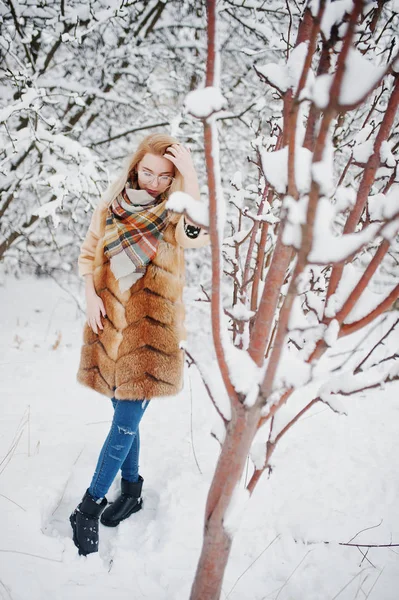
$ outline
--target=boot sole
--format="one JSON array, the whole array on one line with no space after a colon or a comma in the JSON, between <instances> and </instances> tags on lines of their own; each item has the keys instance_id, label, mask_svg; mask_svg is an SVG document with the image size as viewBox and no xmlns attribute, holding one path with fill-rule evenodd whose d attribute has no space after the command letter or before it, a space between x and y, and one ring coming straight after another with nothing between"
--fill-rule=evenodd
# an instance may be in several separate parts
<instances>
[{"instance_id":1,"label":"boot sole","mask_svg":"<svg viewBox=\"0 0 399 600\"><path fill-rule=\"evenodd\" d=\"M142 507L142 503L143 505L142 498L139 503L134 506L133 509L131 509L127 515L118 521L108 521L101 516L100 521L102 524L108 527L115 527L119 525L119 523L125 520L130 517L133 513L138 512Z\"/></svg>"}]
</instances>

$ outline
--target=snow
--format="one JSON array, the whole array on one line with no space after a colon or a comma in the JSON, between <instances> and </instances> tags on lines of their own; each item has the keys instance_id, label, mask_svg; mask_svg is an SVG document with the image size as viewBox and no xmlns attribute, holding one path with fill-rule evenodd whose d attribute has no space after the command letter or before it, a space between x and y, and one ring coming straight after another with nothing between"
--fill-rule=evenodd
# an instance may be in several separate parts
<instances>
[{"instance_id":1,"label":"snow","mask_svg":"<svg viewBox=\"0 0 399 600\"><path fill-rule=\"evenodd\" d=\"M340 24L342 21L345 13L351 13L353 6L353 0L337 0L333 1L329 0L326 4L320 27L326 39L330 39L331 31L332 27L336 24Z\"/></svg>"},{"instance_id":2,"label":"snow","mask_svg":"<svg viewBox=\"0 0 399 600\"><path fill-rule=\"evenodd\" d=\"M327 345L329 346L333 346L336 342L338 338L340 327L339 323L336 319L332 319L327 328L324 334L324 339Z\"/></svg>"},{"instance_id":3,"label":"snow","mask_svg":"<svg viewBox=\"0 0 399 600\"><path fill-rule=\"evenodd\" d=\"M6 278L0 290L3 309L1 315L0 364L3 399L0 411L0 453L3 459L15 438L16 446L1 470L1 496L0 588L4 597L16 600L73 599L164 600L188 598L201 547L206 496L219 453L219 444L209 435L216 415L196 370L187 368L185 388L177 397L154 399L141 424L141 451L140 470L144 478L142 510L114 529L100 526L100 553L80 558L72 541L68 517L81 498L92 475L97 457L109 428L112 410L109 400L75 383L84 317L78 310L75 298L81 300L80 292L69 282L67 294L46 278L17 280ZM358 543L399 543L398 503L399 485L395 453L399 431L398 383L393 383L381 391L365 392L363 396L344 399L347 416L336 416L322 402L317 404L281 439L272 458L273 473L262 477L247 507L233 500L229 521L236 533L223 585L222 598L260 600L280 594L279 600L332 598L340 592L340 600L353 600L360 584L366 595L374 584L375 598L396 600L399 583L398 555L390 548L371 548L367 555L373 566L362 562L358 549L337 545L354 537ZM204 332L202 307L195 303L188 305L189 342L201 356L209 352L209 341ZM306 401L301 388L281 411L281 420ZM119 479L106 496L112 501L118 494ZM243 476L242 487L251 475L251 466ZM261 445L251 450L261 458Z\"/></svg>"},{"instance_id":4,"label":"snow","mask_svg":"<svg viewBox=\"0 0 399 600\"><path fill-rule=\"evenodd\" d=\"M255 312L248 309L242 302L238 301L236 305L234 305L230 310L229 308L229 313L236 319L242 321L249 321L251 317L255 315Z\"/></svg>"},{"instance_id":5,"label":"snow","mask_svg":"<svg viewBox=\"0 0 399 600\"><path fill-rule=\"evenodd\" d=\"M332 410L338 414L343 415L347 415L347 412L345 408L345 400L347 400L346 396L339 394L334 394L334 395L327 393L326 394L320 393L320 395L322 402L328 405Z\"/></svg>"},{"instance_id":6,"label":"snow","mask_svg":"<svg viewBox=\"0 0 399 600\"><path fill-rule=\"evenodd\" d=\"M225 238L224 237L223 244L224 246L228 246L233 247L238 243L238 244L242 242L251 230L252 226L249 228L244 228L238 231L232 236Z\"/></svg>"},{"instance_id":7,"label":"snow","mask_svg":"<svg viewBox=\"0 0 399 600\"><path fill-rule=\"evenodd\" d=\"M206 384L210 391L213 399L222 415L227 420L231 420L231 405L216 359L211 360L208 355L208 361L207 363L202 359L195 357L197 368L203 380Z\"/></svg>"},{"instance_id":8,"label":"snow","mask_svg":"<svg viewBox=\"0 0 399 600\"><path fill-rule=\"evenodd\" d=\"M373 276L367 286L362 293L361 298L347 316L344 321L346 323L356 322L371 312L392 292L395 286L395 281L386 281L380 268ZM339 311L347 299L358 283L369 261L371 261L372 255L371 253L367 259L363 254L361 267L350 263L345 265L340 282L335 293L330 298L324 314L329 318L334 317Z\"/></svg>"},{"instance_id":9,"label":"snow","mask_svg":"<svg viewBox=\"0 0 399 600\"><path fill-rule=\"evenodd\" d=\"M40 98L38 91L32 88L21 94L21 100L4 108L0 109L0 123L4 122L15 112L31 108L33 104L36 99Z\"/></svg>"},{"instance_id":10,"label":"snow","mask_svg":"<svg viewBox=\"0 0 399 600\"><path fill-rule=\"evenodd\" d=\"M314 102L317 107L322 109L326 108L329 102L329 94L332 81L332 76L329 74L323 74L316 77L314 83L310 88L308 93L309 97L313 99Z\"/></svg>"},{"instance_id":11,"label":"snow","mask_svg":"<svg viewBox=\"0 0 399 600\"><path fill-rule=\"evenodd\" d=\"M339 105L351 107L372 91L385 72L385 67L376 65L363 56L357 49L350 48L347 58L339 96ZM326 108L329 102L329 96L333 75L329 74L324 74L317 77L314 82L310 81L306 92L306 96L312 99L318 107L322 109Z\"/></svg>"},{"instance_id":12,"label":"snow","mask_svg":"<svg viewBox=\"0 0 399 600\"><path fill-rule=\"evenodd\" d=\"M56 211L62 206L62 199L56 199L58 200L51 201L44 204L39 208L33 211L32 210L32 215L36 215L41 218L45 218L51 216L55 229L59 225L60 221L60 217L58 216Z\"/></svg>"},{"instance_id":13,"label":"snow","mask_svg":"<svg viewBox=\"0 0 399 600\"><path fill-rule=\"evenodd\" d=\"M375 65L364 56L356 49L350 48L347 58L340 93L339 101L341 105L352 105L358 102L367 94L371 91L383 75L387 67Z\"/></svg>"},{"instance_id":14,"label":"snow","mask_svg":"<svg viewBox=\"0 0 399 600\"><path fill-rule=\"evenodd\" d=\"M318 394L322 397L338 394L342 394L349 395L365 388L378 385L388 379L392 376L392 364L388 362L370 368L364 372L362 371L354 375L350 370L348 373L341 373L337 376L331 378L331 380L321 386Z\"/></svg>"},{"instance_id":15,"label":"snow","mask_svg":"<svg viewBox=\"0 0 399 600\"><path fill-rule=\"evenodd\" d=\"M254 406L257 401L259 396L260 384L256 381L250 388L245 398L244 405L249 408L253 406ZM261 379L260 377L259 380Z\"/></svg>"},{"instance_id":16,"label":"snow","mask_svg":"<svg viewBox=\"0 0 399 600\"><path fill-rule=\"evenodd\" d=\"M265 65L257 66L257 70L268 80L273 87L275 87L282 92L286 92L289 88L293 88L293 93L295 94L303 68L308 48L307 43L303 42L292 50L286 63L269 63ZM313 77L311 69L308 74L308 80L305 85L309 85Z\"/></svg>"},{"instance_id":17,"label":"snow","mask_svg":"<svg viewBox=\"0 0 399 600\"><path fill-rule=\"evenodd\" d=\"M201 201L194 199L191 195L181 191L176 191L171 194L166 203L166 208L173 211L180 213L186 212L189 218L197 224L209 227L209 209L208 205Z\"/></svg>"},{"instance_id":18,"label":"snow","mask_svg":"<svg viewBox=\"0 0 399 600\"><path fill-rule=\"evenodd\" d=\"M356 201L356 191L352 187L338 186L335 193L335 209L336 213L343 212L349 208L353 207Z\"/></svg>"},{"instance_id":19,"label":"snow","mask_svg":"<svg viewBox=\"0 0 399 600\"><path fill-rule=\"evenodd\" d=\"M285 147L280 150L270 152L263 150L261 154L262 165L266 178L278 193L285 193L288 182L288 147ZM312 153L307 149L300 146L296 146L295 151L295 175L297 188L300 193L305 193L309 192L311 179L310 174L310 170L312 158Z\"/></svg>"},{"instance_id":20,"label":"snow","mask_svg":"<svg viewBox=\"0 0 399 600\"><path fill-rule=\"evenodd\" d=\"M251 459L256 469L260 470L265 466L266 454L266 444L264 443L254 442L251 447L250 454Z\"/></svg>"},{"instance_id":21,"label":"snow","mask_svg":"<svg viewBox=\"0 0 399 600\"><path fill-rule=\"evenodd\" d=\"M328 139L324 149L322 161L312 163L312 178L319 186L320 190L320 194L329 197L333 195L335 191L334 174L334 149L330 139Z\"/></svg>"},{"instance_id":22,"label":"snow","mask_svg":"<svg viewBox=\"0 0 399 600\"><path fill-rule=\"evenodd\" d=\"M214 113L222 110L227 105L227 101L222 94L220 89L217 87L209 86L204 88L195 90L187 94L184 104L188 112L195 117L200 118L204 118L208 117Z\"/></svg>"},{"instance_id":23,"label":"snow","mask_svg":"<svg viewBox=\"0 0 399 600\"><path fill-rule=\"evenodd\" d=\"M250 495L241 482L239 482L236 486L232 494L228 507L227 507L223 523L224 529L232 539L238 530L244 513L248 506Z\"/></svg>"},{"instance_id":24,"label":"snow","mask_svg":"<svg viewBox=\"0 0 399 600\"><path fill-rule=\"evenodd\" d=\"M355 161L359 163L365 164L373 153L374 145L374 139L370 139L355 146L353 150L353 156Z\"/></svg>"},{"instance_id":25,"label":"snow","mask_svg":"<svg viewBox=\"0 0 399 600\"><path fill-rule=\"evenodd\" d=\"M319 264L323 264L339 262L350 256L375 237L378 230L378 224L372 224L366 227L360 232L336 236L333 232L330 225L333 221L334 207L327 198L321 198L318 203L314 228L313 244L309 256L309 261Z\"/></svg>"},{"instance_id":26,"label":"snow","mask_svg":"<svg viewBox=\"0 0 399 600\"><path fill-rule=\"evenodd\" d=\"M113 92L104 92L100 89L95 87L82 84L76 81L65 80L65 79L60 80L53 78L38 77L36 81L36 85L43 89L43 93L46 88L59 88L71 92L76 103L85 106L85 102L82 103L81 97L94 96L100 99L118 104L129 106L131 103L131 98L118 95Z\"/></svg>"},{"instance_id":27,"label":"snow","mask_svg":"<svg viewBox=\"0 0 399 600\"><path fill-rule=\"evenodd\" d=\"M367 141L370 136L372 135L373 131L373 127L371 124L367 124L361 128L356 134L354 138L356 144L361 144L366 141Z\"/></svg>"},{"instance_id":28,"label":"snow","mask_svg":"<svg viewBox=\"0 0 399 600\"><path fill-rule=\"evenodd\" d=\"M283 243L289 246L291 245L298 249L301 247L302 239L302 230L301 226L306 222L308 200L307 196L302 197L298 200L296 200L290 196L285 196L283 203L283 208L286 212L285 217L285 225L283 233Z\"/></svg>"},{"instance_id":29,"label":"snow","mask_svg":"<svg viewBox=\"0 0 399 600\"><path fill-rule=\"evenodd\" d=\"M272 86L283 92L287 91L290 83L285 63L267 63L269 64L257 66L257 71L263 75Z\"/></svg>"},{"instance_id":30,"label":"snow","mask_svg":"<svg viewBox=\"0 0 399 600\"><path fill-rule=\"evenodd\" d=\"M94 162L95 158L93 153L87 147L83 146L78 142L67 136L62 134L54 134L45 129L39 121L36 132L37 138L37 143L41 145L45 141L53 146L57 146L72 157L75 157L77 160L90 161Z\"/></svg>"},{"instance_id":31,"label":"snow","mask_svg":"<svg viewBox=\"0 0 399 600\"><path fill-rule=\"evenodd\" d=\"M392 148L393 146L392 142L386 140L382 142L380 150L380 154L381 162L386 164L389 167L396 167L396 162L395 157L392 152Z\"/></svg>"},{"instance_id":32,"label":"snow","mask_svg":"<svg viewBox=\"0 0 399 600\"><path fill-rule=\"evenodd\" d=\"M381 193L368 197L368 205L371 221L383 221L392 219L399 211L399 204L398 200L399 194L399 183L394 183L386 194Z\"/></svg>"},{"instance_id":33,"label":"snow","mask_svg":"<svg viewBox=\"0 0 399 600\"><path fill-rule=\"evenodd\" d=\"M224 328L222 333L223 337L222 340L225 357L229 372L230 379L234 387L237 392L245 395L249 393L252 389L253 384L259 382L261 377L262 372L249 355L248 350L239 349L232 343L228 337L226 328ZM224 314L225 319L227 318Z\"/></svg>"},{"instance_id":34,"label":"snow","mask_svg":"<svg viewBox=\"0 0 399 600\"><path fill-rule=\"evenodd\" d=\"M396 238L399 231L399 217L398 217L391 222L385 225L382 230L381 233L382 237L388 240L392 243L393 243Z\"/></svg>"},{"instance_id":35,"label":"snow","mask_svg":"<svg viewBox=\"0 0 399 600\"><path fill-rule=\"evenodd\" d=\"M297 356L296 349L294 352L290 347L286 347L283 354L283 357L279 364L274 383L274 389L289 388L297 388L305 385L310 381L311 375L311 364L304 362L304 360Z\"/></svg>"}]
</instances>

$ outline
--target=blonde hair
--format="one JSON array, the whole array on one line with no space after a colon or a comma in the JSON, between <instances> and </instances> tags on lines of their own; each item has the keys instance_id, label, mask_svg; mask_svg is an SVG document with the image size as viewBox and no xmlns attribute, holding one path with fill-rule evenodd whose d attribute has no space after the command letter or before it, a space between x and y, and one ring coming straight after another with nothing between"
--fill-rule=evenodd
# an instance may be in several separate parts
<instances>
[{"instance_id":1,"label":"blonde hair","mask_svg":"<svg viewBox=\"0 0 399 600\"><path fill-rule=\"evenodd\" d=\"M137 186L137 177L136 166L148 152L149 153L162 157L169 146L176 143L179 143L177 139L169 135L160 133L155 133L147 136L141 141L135 153L127 158L125 162L121 173L119 177L109 185L102 195L101 199L109 205L114 199L123 189L128 179L132 179L133 186ZM161 196L162 200L166 199L172 192L183 190L183 178L177 168L175 168L174 180L171 185Z\"/></svg>"}]
</instances>

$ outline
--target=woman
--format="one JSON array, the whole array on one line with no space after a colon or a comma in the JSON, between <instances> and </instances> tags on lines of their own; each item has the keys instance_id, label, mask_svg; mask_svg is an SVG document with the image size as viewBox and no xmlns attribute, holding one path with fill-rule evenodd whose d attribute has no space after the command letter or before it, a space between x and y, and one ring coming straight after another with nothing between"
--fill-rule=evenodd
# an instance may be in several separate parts
<instances>
[{"instance_id":1,"label":"woman","mask_svg":"<svg viewBox=\"0 0 399 600\"><path fill-rule=\"evenodd\" d=\"M189 151L169 135L153 134L144 139L126 166L122 175L105 193L95 210L78 261L80 275L85 277L87 312L80 363L77 377L79 382L109 397L114 407L113 419L109 433L102 448L92 480L81 501L70 517L74 542L82 555L98 551L98 520L108 526L115 526L142 507L141 493L143 480L138 471L139 449L139 423L152 397L175 395L181 389L184 358L182 345L185 335L182 296L184 281L184 263L183 248L201 247L210 242L208 232L183 216L166 210L165 204L172 191L182 190L199 200L198 180ZM121 468L121 494L105 509L108 500L104 496Z\"/></svg>"}]
</instances>

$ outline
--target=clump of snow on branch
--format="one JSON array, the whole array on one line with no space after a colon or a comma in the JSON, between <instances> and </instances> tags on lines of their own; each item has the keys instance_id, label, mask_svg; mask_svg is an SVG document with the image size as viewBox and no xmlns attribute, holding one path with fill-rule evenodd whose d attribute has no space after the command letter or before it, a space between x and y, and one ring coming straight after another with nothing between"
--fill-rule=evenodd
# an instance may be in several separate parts
<instances>
[{"instance_id":1,"label":"clump of snow on branch","mask_svg":"<svg viewBox=\"0 0 399 600\"><path fill-rule=\"evenodd\" d=\"M382 142L380 150L380 154L381 162L385 164L386 164L387 167L395 168L396 166L396 160L394 154L392 153L393 143L390 141L386 140Z\"/></svg>"},{"instance_id":2,"label":"clump of snow on branch","mask_svg":"<svg viewBox=\"0 0 399 600\"><path fill-rule=\"evenodd\" d=\"M295 389L308 383L311 376L311 365L302 359L289 347L283 354L283 358L279 364L274 384L274 389L291 388Z\"/></svg>"},{"instance_id":3,"label":"clump of snow on branch","mask_svg":"<svg viewBox=\"0 0 399 600\"><path fill-rule=\"evenodd\" d=\"M335 319L333 319L329 324L324 334L324 339L327 345L329 346L333 346L336 342L338 338L340 327L339 322Z\"/></svg>"},{"instance_id":4,"label":"clump of snow on branch","mask_svg":"<svg viewBox=\"0 0 399 600\"><path fill-rule=\"evenodd\" d=\"M249 321L252 316L254 316L255 312L248 309L243 303L239 301L238 303L233 306L233 308L229 311L232 317L238 320L243 321Z\"/></svg>"},{"instance_id":5,"label":"clump of snow on branch","mask_svg":"<svg viewBox=\"0 0 399 600\"><path fill-rule=\"evenodd\" d=\"M333 395L338 395L347 396L368 388L379 386L385 382L397 376L399 364L397 360L395 364L388 366L384 363L371 367L365 371L361 371L355 374L350 371L346 373L342 372L325 383L320 388L318 394L323 401L329 401Z\"/></svg>"},{"instance_id":6,"label":"clump of snow on branch","mask_svg":"<svg viewBox=\"0 0 399 600\"><path fill-rule=\"evenodd\" d=\"M204 88L195 90L186 95L185 102L185 106L188 112L195 117L200 118L205 118L216 112L221 111L227 104L227 100L222 94L220 88L212 86L209 86Z\"/></svg>"},{"instance_id":7,"label":"clump of snow on branch","mask_svg":"<svg viewBox=\"0 0 399 600\"><path fill-rule=\"evenodd\" d=\"M354 307L344 320L345 324L355 322L367 315L379 305L393 290L396 284L395 280L387 277L383 277L379 269L371 279L367 286L363 291L361 297L361 302L357 302ZM333 318L341 308L362 277L365 267L372 258L372 254L368 255L362 254L362 266L349 263L345 265L342 276L336 291L331 296L326 307L325 314L328 318Z\"/></svg>"},{"instance_id":8,"label":"clump of snow on branch","mask_svg":"<svg viewBox=\"0 0 399 600\"><path fill-rule=\"evenodd\" d=\"M347 58L339 96L339 104L342 106L350 106L355 105L359 102L369 93L382 77L385 71L385 67L375 65L361 54L357 49L350 48ZM330 97L330 89L334 75L330 74L324 74L317 77L314 82L310 82L306 91L306 97L311 98L317 106L322 109L326 108L329 103Z\"/></svg>"},{"instance_id":9,"label":"clump of snow on branch","mask_svg":"<svg viewBox=\"0 0 399 600\"><path fill-rule=\"evenodd\" d=\"M329 39L331 34L331 30L334 25L342 22L344 17L345 13L350 13L353 7L353 0L334 0L336 1L327 0L322 19L320 27L326 39ZM317 10L316 13L314 11L313 14L317 14Z\"/></svg>"},{"instance_id":10,"label":"clump of snow on branch","mask_svg":"<svg viewBox=\"0 0 399 600\"><path fill-rule=\"evenodd\" d=\"M339 101L341 105L352 105L358 102L369 93L381 78L385 71L385 67L375 65L364 56L356 49L350 48L348 53L340 92Z\"/></svg>"},{"instance_id":11,"label":"clump of snow on branch","mask_svg":"<svg viewBox=\"0 0 399 600\"><path fill-rule=\"evenodd\" d=\"M399 184L395 183L386 194L381 193L368 197L368 204L371 221L380 221L392 219L396 215L399 213L399 204L398 200L399 194Z\"/></svg>"},{"instance_id":12,"label":"clump of snow on branch","mask_svg":"<svg viewBox=\"0 0 399 600\"><path fill-rule=\"evenodd\" d=\"M166 208L178 213L187 213L188 217L200 225L207 227L209 226L209 210L208 205L201 201L195 199L189 194L182 191L176 191L171 194L166 203Z\"/></svg>"},{"instance_id":13,"label":"clump of snow on branch","mask_svg":"<svg viewBox=\"0 0 399 600\"><path fill-rule=\"evenodd\" d=\"M306 223L306 217L308 202L308 196L304 196L297 201L290 196L285 196L283 203L283 208L285 211L285 226L283 232L283 243L286 245L293 246L298 249L301 247L302 239L302 225Z\"/></svg>"},{"instance_id":14,"label":"clump of snow on branch","mask_svg":"<svg viewBox=\"0 0 399 600\"><path fill-rule=\"evenodd\" d=\"M249 355L247 351L238 348L229 340L227 335L223 335L223 346L225 357L229 372L230 379L237 392L245 395L250 392L254 383L255 382L259 381L261 372L259 368Z\"/></svg>"},{"instance_id":15,"label":"clump of snow on branch","mask_svg":"<svg viewBox=\"0 0 399 600\"><path fill-rule=\"evenodd\" d=\"M40 100L42 95L42 91L32 88L21 94L21 100L18 101L12 104L12 103L0 110L0 123L5 122L13 113L28 109L32 109L37 110L35 107L35 100Z\"/></svg>"},{"instance_id":16,"label":"clump of snow on branch","mask_svg":"<svg viewBox=\"0 0 399 600\"><path fill-rule=\"evenodd\" d=\"M325 143L322 160L318 162L314 162L311 168L313 180L319 185L320 194L328 197L332 196L335 190L334 177L334 148L330 138Z\"/></svg>"},{"instance_id":17,"label":"clump of snow on branch","mask_svg":"<svg viewBox=\"0 0 399 600\"><path fill-rule=\"evenodd\" d=\"M36 215L41 218L51 217L53 222L54 227L57 228L60 222L60 218L57 212L62 206L62 198L55 200L51 201L44 204L39 208L32 211L32 215Z\"/></svg>"},{"instance_id":18,"label":"clump of snow on branch","mask_svg":"<svg viewBox=\"0 0 399 600\"><path fill-rule=\"evenodd\" d=\"M333 233L331 226L334 214L334 207L327 198L320 198L317 209L314 230L313 245L308 257L311 262L321 264L336 263L346 259L359 250L364 245L374 239L378 228L378 224L372 224L365 228L360 232L342 235L338 236Z\"/></svg>"},{"instance_id":19,"label":"clump of snow on branch","mask_svg":"<svg viewBox=\"0 0 399 600\"><path fill-rule=\"evenodd\" d=\"M275 87L282 92L286 92L288 89L292 88L295 93L303 68L307 52L307 43L303 42L293 49L290 54L288 61L285 63L269 63L265 65L257 67L257 71L267 79L273 87ZM312 79L313 75L312 71L309 71L308 78Z\"/></svg>"},{"instance_id":20,"label":"clump of snow on branch","mask_svg":"<svg viewBox=\"0 0 399 600\"><path fill-rule=\"evenodd\" d=\"M267 179L279 194L286 192L288 181L288 146L273 152L262 150L261 154L262 166L264 172ZM297 145L295 149L295 173L296 185L300 193L308 193L311 181L310 170L312 158L312 153L306 148Z\"/></svg>"}]
</instances>

